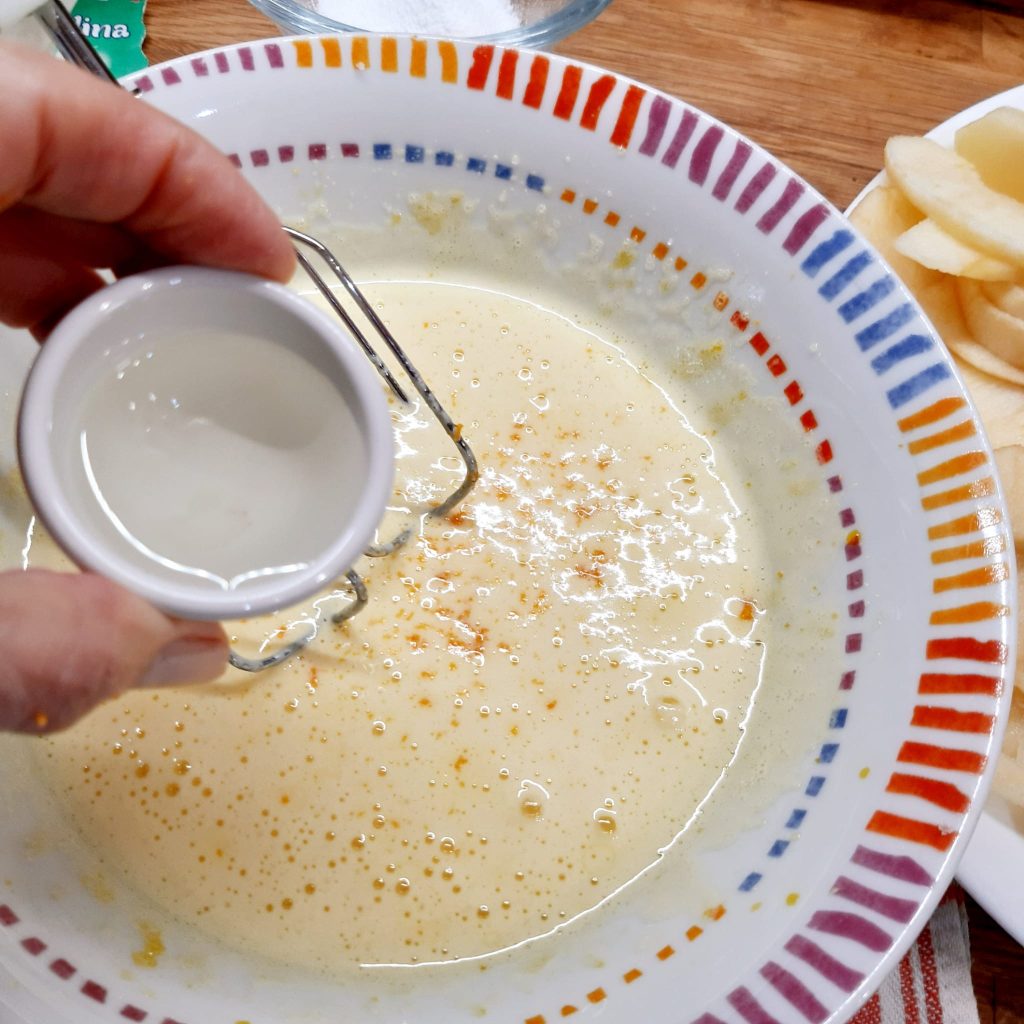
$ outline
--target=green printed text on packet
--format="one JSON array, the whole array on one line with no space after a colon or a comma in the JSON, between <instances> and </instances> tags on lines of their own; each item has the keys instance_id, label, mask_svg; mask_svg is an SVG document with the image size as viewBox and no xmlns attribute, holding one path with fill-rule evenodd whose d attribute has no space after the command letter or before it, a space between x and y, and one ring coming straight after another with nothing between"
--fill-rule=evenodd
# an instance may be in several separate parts
<instances>
[{"instance_id":1,"label":"green printed text on packet","mask_svg":"<svg viewBox=\"0 0 1024 1024\"><path fill-rule=\"evenodd\" d=\"M105 61L114 75L120 77L145 67L147 62L142 49L145 32L143 17L146 0L77 0L72 9L73 17L80 30Z\"/></svg>"}]
</instances>

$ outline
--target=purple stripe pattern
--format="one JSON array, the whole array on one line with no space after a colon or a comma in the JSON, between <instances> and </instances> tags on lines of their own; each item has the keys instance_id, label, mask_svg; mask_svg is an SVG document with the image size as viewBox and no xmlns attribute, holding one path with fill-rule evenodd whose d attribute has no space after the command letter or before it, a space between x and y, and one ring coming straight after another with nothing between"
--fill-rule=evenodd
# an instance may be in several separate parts
<instances>
[{"instance_id":1,"label":"purple stripe pattern","mask_svg":"<svg viewBox=\"0 0 1024 1024\"><path fill-rule=\"evenodd\" d=\"M858 904L900 923L907 923L913 918L918 906L915 902L887 895L854 881L844 876L840 876L833 885L832 892L839 897Z\"/></svg>"},{"instance_id":2,"label":"purple stripe pattern","mask_svg":"<svg viewBox=\"0 0 1024 1024\"><path fill-rule=\"evenodd\" d=\"M795 255L807 242L816 230L828 218L828 207L823 204L818 204L801 215L787 237L783 244L783 249L791 255Z\"/></svg>"},{"instance_id":3,"label":"purple stripe pattern","mask_svg":"<svg viewBox=\"0 0 1024 1024\"><path fill-rule=\"evenodd\" d=\"M805 190L804 186L797 180L791 179L786 185L782 195L776 202L759 220L755 226L765 234L771 233L781 220L792 208Z\"/></svg>"},{"instance_id":4,"label":"purple stripe pattern","mask_svg":"<svg viewBox=\"0 0 1024 1024\"><path fill-rule=\"evenodd\" d=\"M266 44L264 48L267 56L270 67L276 69L280 69L284 67L284 63L282 53L279 45L275 43Z\"/></svg>"},{"instance_id":5,"label":"purple stripe pattern","mask_svg":"<svg viewBox=\"0 0 1024 1024\"><path fill-rule=\"evenodd\" d=\"M875 952L884 952L891 947L893 937L865 918L853 913L833 911L819 911L814 914L807 925L814 930L847 938Z\"/></svg>"},{"instance_id":6,"label":"purple stripe pattern","mask_svg":"<svg viewBox=\"0 0 1024 1024\"><path fill-rule=\"evenodd\" d=\"M746 987L740 986L727 996L727 1001L740 1015L749 1024L778 1024L780 1023L761 1006Z\"/></svg>"},{"instance_id":7,"label":"purple stripe pattern","mask_svg":"<svg viewBox=\"0 0 1024 1024\"><path fill-rule=\"evenodd\" d=\"M772 164L766 163L758 171L747 184L736 203L734 209L741 214L746 213L774 178L776 174L776 169Z\"/></svg>"},{"instance_id":8,"label":"purple stripe pattern","mask_svg":"<svg viewBox=\"0 0 1024 1024\"><path fill-rule=\"evenodd\" d=\"M745 166L752 152L752 147L742 140L738 140L733 153L726 167L719 177L712 191L712 195L720 201L724 201L728 196L738 176Z\"/></svg>"},{"instance_id":9,"label":"purple stripe pattern","mask_svg":"<svg viewBox=\"0 0 1024 1024\"><path fill-rule=\"evenodd\" d=\"M687 109L683 113L681 121L671 142L662 159L663 164L671 168L675 168L681 155L698 123L698 118L693 112Z\"/></svg>"},{"instance_id":10,"label":"purple stripe pattern","mask_svg":"<svg viewBox=\"0 0 1024 1024\"><path fill-rule=\"evenodd\" d=\"M853 992L864 979L864 975L842 963L810 940L799 934L792 937L785 946L786 951L806 963L824 977L845 992Z\"/></svg>"},{"instance_id":11,"label":"purple stripe pattern","mask_svg":"<svg viewBox=\"0 0 1024 1024\"><path fill-rule=\"evenodd\" d=\"M717 125L713 125L704 134L695 145L691 158L689 168L689 179L699 185L703 185L707 178L714 155L724 134L723 129Z\"/></svg>"},{"instance_id":12,"label":"purple stripe pattern","mask_svg":"<svg viewBox=\"0 0 1024 1024\"><path fill-rule=\"evenodd\" d=\"M859 845L851 858L852 862L873 871L888 875L899 880L922 886L932 886L934 878L912 858L905 856L897 856L881 853Z\"/></svg>"},{"instance_id":13,"label":"purple stripe pattern","mask_svg":"<svg viewBox=\"0 0 1024 1024\"><path fill-rule=\"evenodd\" d=\"M769 961L761 969L762 976L812 1024L822 1024L828 1017L827 1009L799 979L774 962Z\"/></svg>"},{"instance_id":14,"label":"purple stripe pattern","mask_svg":"<svg viewBox=\"0 0 1024 1024\"><path fill-rule=\"evenodd\" d=\"M652 102L648 115L648 122L647 131L643 142L639 148L639 152L647 157L655 155L663 137L671 110L671 104L665 97L656 96Z\"/></svg>"}]
</instances>

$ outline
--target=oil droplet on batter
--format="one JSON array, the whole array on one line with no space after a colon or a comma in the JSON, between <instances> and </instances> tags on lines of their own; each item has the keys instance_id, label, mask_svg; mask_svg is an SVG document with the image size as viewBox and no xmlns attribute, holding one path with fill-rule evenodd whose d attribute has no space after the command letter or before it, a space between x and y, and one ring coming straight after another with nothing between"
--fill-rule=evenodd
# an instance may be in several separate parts
<instances>
[{"instance_id":1,"label":"oil droplet on batter","mask_svg":"<svg viewBox=\"0 0 1024 1024\"><path fill-rule=\"evenodd\" d=\"M160 932L148 924L143 922L138 925L142 938L142 948L132 953L132 960L138 967L150 969L158 966L159 956L166 951Z\"/></svg>"},{"instance_id":2,"label":"oil droplet on batter","mask_svg":"<svg viewBox=\"0 0 1024 1024\"><path fill-rule=\"evenodd\" d=\"M386 724L382 721L373 721L372 728L373 733L377 735L383 735L386 730Z\"/></svg>"},{"instance_id":3,"label":"oil droplet on batter","mask_svg":"<svg viewBox=\"0 0 1024 1024\"><path fill-rule=\"evenodd\" d=\"M616 831L617 825L615 811L604 808L599 808L593 812L593 818L603 832L612 833Z\"/></svg>"},{"instance_id":4,"label":"oil droplet on batter","mask_svg":"<svg viewBox=\"0 0 1024 1024\"><path fill-rule=\"evenodd\" d=\"M407 878L401 877L396 884L395 889L400 894L407 894L411 887L411 883Z\"/></svg>"},{"instance_id":5,"label":"oil droplet on batter","mask_svg":"<svg viewBox=\"0 0 1024 1024\"><path fill-rule=\"evenodd\" d=\"M480 905L477 909L477 916L482 919L488 918L490 912L487 905Z\"/></svg>"}]
</instances>

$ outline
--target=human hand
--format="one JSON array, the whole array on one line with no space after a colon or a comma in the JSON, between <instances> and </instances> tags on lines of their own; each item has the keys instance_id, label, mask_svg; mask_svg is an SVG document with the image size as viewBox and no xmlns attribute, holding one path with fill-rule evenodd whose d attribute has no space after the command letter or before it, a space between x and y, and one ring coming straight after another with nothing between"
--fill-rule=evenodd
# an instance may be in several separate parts
<instances>
[{"instance_id":1,"label":"human hand","mask_svg":"<svg viewBox=\"0 0 1024 1024\"><path fill-rule=\"evenodd\" d=\"M165 263L195 263L288 280L294 267L294 253L273 213L227 159L196 134L127 93L49 57L0 42L0 322L29 329L40 341L67 310L104 284L96 269L110 269L118 275ZM0 728L42 732L68 726L97 703L133 686L199 682L218 677L227 664L227 642L219 624L173 620L113 583L97 576L32 571L0 573Z\"/></svg>"},{"instance_id":2,"label":"human hand","mask_svg":"<svg viewBox=\"0 0 1024 1024\"><path fill-rule=\"evenodd\" d=\"M0 166L0 322L29 329L41 340L66 311L103 285L96 268L110 268L117 276L161 264L190 263L237 270L286 281L294 270L294 252L273 212L224 156L194 132L126 92L59 61L16 45L0 43L0 137L4 144Z\"/></svg>"},{"instance_id":3,"label":"human hand","mask_svg":"<svg viewBox=\"0 0 1024 1024\"><path fill-rule=\"evenodd\" d=\"M227 649L223 628L215 622L192 622L171 619L135 595L104 578L90 573L72 574L31 570L0 573L0 729L40 733L66 728L100 702L135 686L154 686L207 681L220 675L226 667Z\"/></svg>"}]
</instances>

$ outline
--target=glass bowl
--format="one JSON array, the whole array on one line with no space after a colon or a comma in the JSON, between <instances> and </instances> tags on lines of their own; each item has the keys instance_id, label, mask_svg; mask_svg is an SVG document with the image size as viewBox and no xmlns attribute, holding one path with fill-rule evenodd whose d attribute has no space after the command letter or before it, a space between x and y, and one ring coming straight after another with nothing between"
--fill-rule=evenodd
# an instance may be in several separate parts
<instances>
[{"instance_id":1,"label":"glass bowl","mask_svg":"<svg viewBox=\"0 0 1024 1024\"><path fill-rule=\"evenodd\" d=\"M470 5L460 0L434 0L428 3L399 0L387 5L366 0L250 0L256 8L289 31L305 33L360 32L382 32L392 34L416 34L486 41L507 46L544 47L570 35L600 14L612 0L475 0Z\"/></svg>"}]
</instances>

